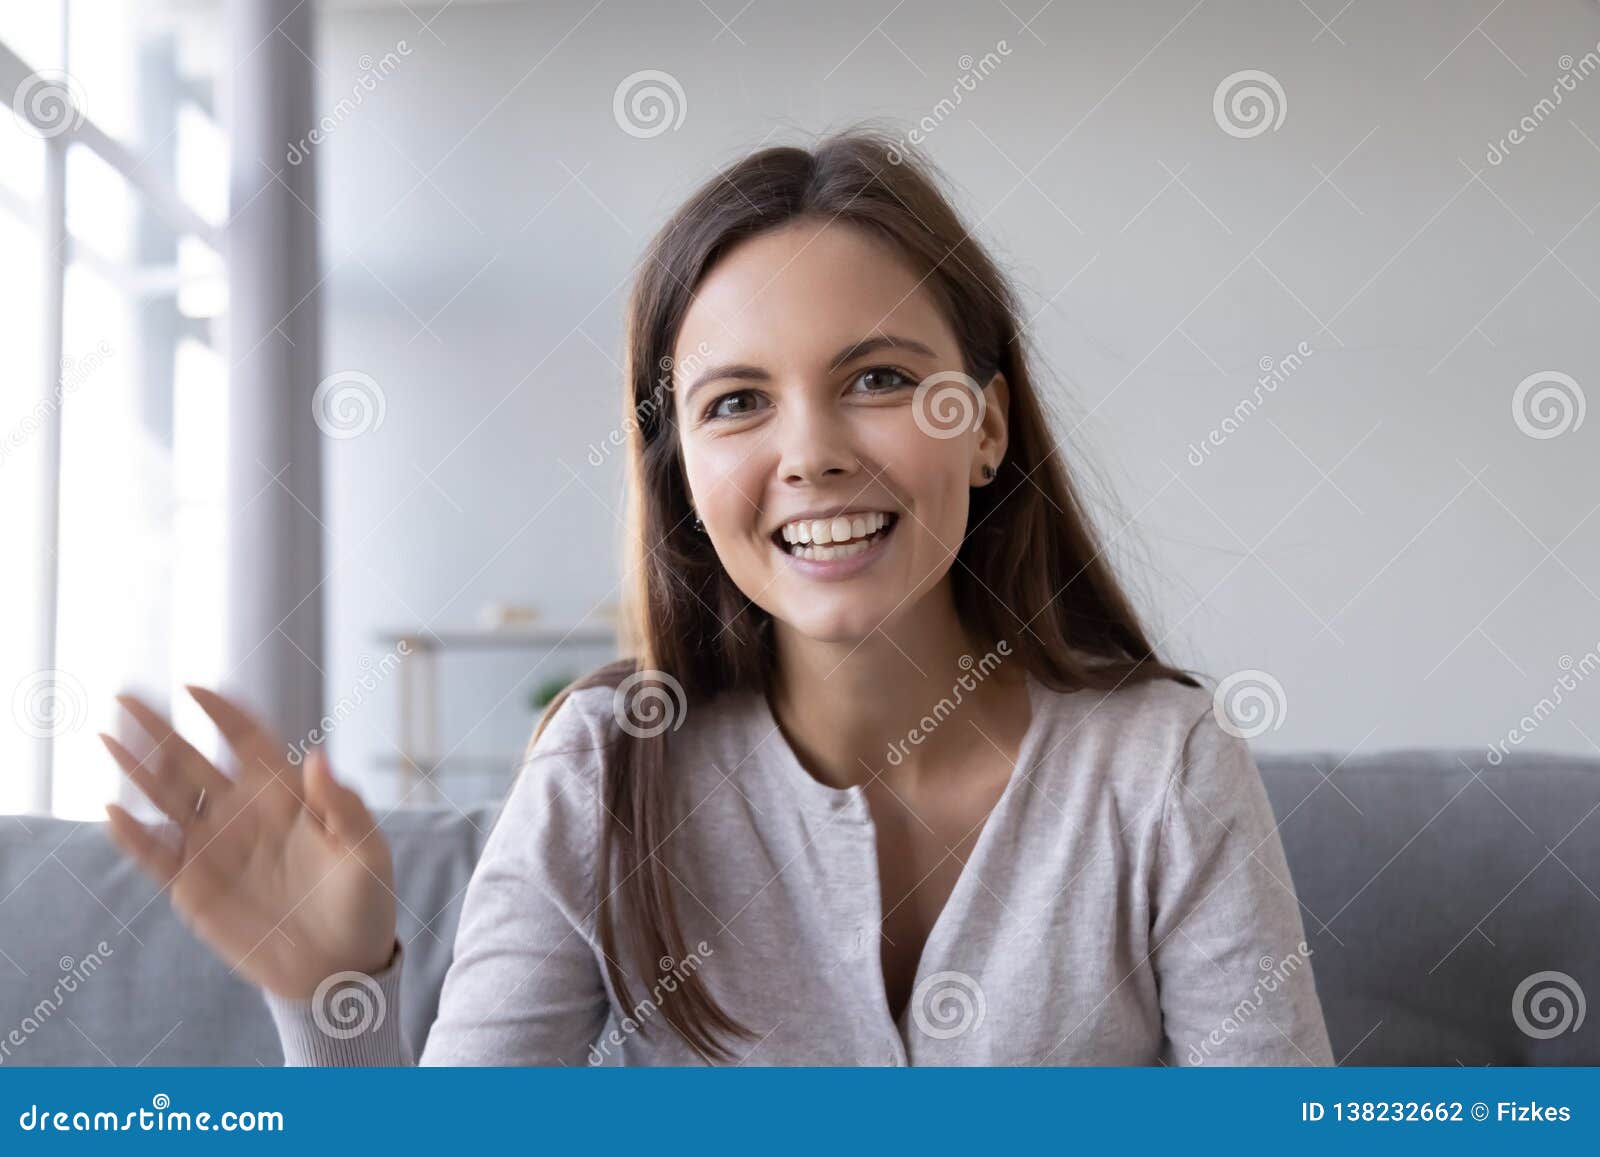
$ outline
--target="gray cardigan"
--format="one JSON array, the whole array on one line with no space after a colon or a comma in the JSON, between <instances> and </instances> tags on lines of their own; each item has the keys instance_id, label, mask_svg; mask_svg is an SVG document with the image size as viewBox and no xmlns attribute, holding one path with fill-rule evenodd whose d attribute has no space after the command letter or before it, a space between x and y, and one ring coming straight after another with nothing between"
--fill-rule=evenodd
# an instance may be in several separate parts
<instances>
[{"instance_id":1,"label":"gray cardigan","mask_svg":"<svg viewBox=\"0 0 1600 1157\"><path fill-rule=\"evenodd\" d=\"M596 687L572 694L552 719L504 805L467 890L454 954L421 1063L453 1065L704 1064L664 1023L659 1011L692 971L751 1035L732 1044L738 1063L758 1065L1292 1065L1333 1063L1296 896L1260 777L1245 742L1219 727L1209 693L1165 679L1101 691L1057 692L1029 677L1034 714L1014 771L926 942L912 997L898 1021L890 1016L879 961L880 899L874 827L862 789L827 787L803 769L759 693L730 693L691 708L670 739L670 778L680 821L664 845L689 951L643 975L629 971L632 1006L622 1009L603 971L595 929L604 742L616 733L611 691ZM370 1029L356 1033L312 1002L266 997L290 1065L412 1064L398 1018L403 948L385 971L367 979Z\"/></svg>"}]
</instances>

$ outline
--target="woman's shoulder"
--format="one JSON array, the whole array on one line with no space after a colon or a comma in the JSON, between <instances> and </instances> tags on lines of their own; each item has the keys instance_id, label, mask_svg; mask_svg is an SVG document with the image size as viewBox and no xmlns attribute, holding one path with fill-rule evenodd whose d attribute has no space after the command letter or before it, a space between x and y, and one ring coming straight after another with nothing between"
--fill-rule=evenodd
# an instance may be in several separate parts
<instances>
[{"instance_id":1,"label":"woman's shoulder","mask_svg":"<svg viewBox=\"0 0 1600 1157\"><path fill-rule=\"evenodd\" d=\"M1213 693L1204 686L1190 685L1169 677L1146 677L1105 687L1052 688L1036 677L1035 684L1042 692L1046 712L1088 734L1129 733L1145 742L1169 741L1175 736L1181 740L1204 718L1213 712Z\"/></svg>"},{"instance_id":2,"label":"woman's shoulder","mask_svg":"<svg viewBox=\"0 0 1600 1157\"><path fill-rule=\"evenodd\" d=\"M550 774L581 778L597 785L607 766L631 740L666 739L675 758L684 752L698 754L722 740L746 744L760 714L760 697L747 691L728 691L713 697L691 699L671 674L620 663L606 665L575 683L547 710L548 718L539 726L525 753L524 764L546 762L557 766Z\"/></svg>"},{"instance_id":3,"label":"woman's shoulder","mask_svg":"<svg viewBox=\"0 0 1600 1157\"><path fill-rule=\"evenodd\" d=\"M510 789L500 808L501 827L509 818L516 827L554 837L572 847L592 845L598 840L605 776L605 764L614 754L614 725L611 708L613 689L597 684L572 686L546 707L523 752Z\"/></svg>"},{"instance_id":4,"label":"woman's shoulder","mask_svg":"<svg viewBox=\"0 0 1600 1157\"><path fill-rule=\"evenodd\" d=\"M1193 761L1196 753L1230 737L1221 732L1215 714L1212 691L1203 686L1192 686L1169 677L1133 679L1109 688L1055 689L1038 682L1044 719L1041 754L1047 767L1055 767L1067 776L1082 776L1087 768L1093 775L1143 796L1153 790L1164 790L1176 773Z\"/></svg>"},{"instance_id":5,"label":"woman's shoulder","mask_svg":"<svg viewBox=\"0 0 1600 1157\"><path fill-rule=\"evenodd\" d=\"M737 768L756 761L768 740L759 724L763 700L757 692L729 690L712 697L688 697L670 674L611 665L579 680L546 709L546 716L527 745L505 808L524 824L535 822L562 835L569 846L596 846L610 817L606 805L617 760L642 756L642 743L660 736L665 741L671 790L699 800Z\"/></svg>"},{"instance_id":6,"label":"woman's shoulder","mask_svg":"<svg viewBox=\"0 0 1600 1157\"><path fill-rule=\"evenodd\" d=\"M611 664L571 686L538 739L538 748L588 744L608 749L627 737L643 740L663 736L676 745L696 740L705 732L729 728L743 729L757 712L758 700L749 691L731 690L709 697L689 697L678 680L668 673Z\"/></svg>"},{"instance_id":7,"label":"woman's shoulder","mask_svg":"<svg viewBox=\"0 0 1600 1157\"><path fill-rule=\"evenodd\" d=\"M614 689L598 684L572 686L547 707L524 753L524 765L558 756L566 757L558 761L571 768L595 772L609 744L614 726L612 707Z\"/></svg>"}]
</instances>

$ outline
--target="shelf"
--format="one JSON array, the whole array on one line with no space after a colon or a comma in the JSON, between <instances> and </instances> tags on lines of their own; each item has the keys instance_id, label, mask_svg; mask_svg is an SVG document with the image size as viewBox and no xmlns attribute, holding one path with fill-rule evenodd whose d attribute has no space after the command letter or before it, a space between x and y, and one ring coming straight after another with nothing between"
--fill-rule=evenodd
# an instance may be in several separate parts
<instances>
[{"instance_id":1,"label":"shelf","mask_svg":"<svg viewBox=\"0 0 1600 1157\"><path fill-rule=\"evenodd\" d=\"M466 754L456 754L437 761L409 758L397 755L381 757L376 761L379 767L386 770L408 773L420 772L431 777L437 774L494 774L510 776L515 773L521 761L521 755L485 756Z\"/></svg>"},{"instance_id":2,"label":"shelf","mask_svg":"<svg viewBox=\"0 0 1600 1157\"><path fill-rule=\"evenodd\" d=\"M538 626L486 630L473 628L415 632L395 631L380 632L377 636L379 641L392 646L404 641L414 649L435 652L446 650L524 649L547 649L565 646L617 646L617 629L614 624L580 624L572 627Z\"/></svg>"},{"instance_id":3,"label":"shelf","mask_svg":"<svg viewBox=\"0 0 1600 1157\"><path fill-rule=\"evenodd\" d=\"M466 628L435 630L426 627L378 632L376 637L391 651L404 647L396 670L400 703L400 742L397 754L378 758L378 768L398 772L404 777L408 793L419 788L424 798L437 794L432 787L434 776L491 775L510 782L518 772L521 757L461 755L429 759L424 754L449 746L438 741L438 684L440 669L457 667L455 662L444 664L440 657L447 652L482 654L497 651L532 651L546 654L533 665L534 673L556 654L574 650L606 652L609 658L619 650L619 624L607 618L588 618L572 625L531 623L500 628Z\"/></svg>"}]
</instances>

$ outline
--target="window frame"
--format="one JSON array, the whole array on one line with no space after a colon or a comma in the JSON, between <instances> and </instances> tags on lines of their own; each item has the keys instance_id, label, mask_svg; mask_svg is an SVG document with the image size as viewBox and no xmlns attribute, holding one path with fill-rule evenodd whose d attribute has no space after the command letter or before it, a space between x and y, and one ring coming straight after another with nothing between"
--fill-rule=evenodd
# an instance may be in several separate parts
<instances>
[{"instance_id":1,"label":"window frame","mask_svg":"<svg viewBox=\"0 0 1600 1157\"><path fill-rule=\"evenodd\" d=\"M62 124L40 122L29 101L13 101L10 110L44 145L44 177L40 202L0 200L0 208L23 216L25 225L38 230L43 263L35 271L41 293L42 373L33 398L43 416L37 434L43 459L38 478L42 517L36 521L36 539L27 545L36 561L37 611L27 667L46 672L56 668L60 580L58 557L61 520L62 410L66 274L74 259L94 263L87 246L78 251L67 228L68 152L77 145L90 151L120 176L145 207L178 238L193 237L208 245L227 265L226 224L213 223L183 199L175 186L77 106ZM54 813L56 734L47 728L32 737L28 795L23 807L30 813L49 815ZM61 75L65 70L37 70L0 39L0 92L14 94L40 77ZM209 326L200 326L195 336L213 345Z\"/></svg>"}]
</instances>

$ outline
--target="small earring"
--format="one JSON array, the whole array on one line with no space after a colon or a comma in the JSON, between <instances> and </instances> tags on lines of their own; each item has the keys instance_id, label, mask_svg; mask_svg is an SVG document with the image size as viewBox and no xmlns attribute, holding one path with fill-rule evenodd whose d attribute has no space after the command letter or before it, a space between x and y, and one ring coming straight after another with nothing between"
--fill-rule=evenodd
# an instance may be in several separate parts
<instances>
[{"instance_id":1,"label":"small earring","mask_svg":"<svg viewBox=\"0 0 1600 1157\"><path fill-rule=\"evenodd\" d=\"M987 463L981 467L981 472L985 480L992 480L995 476L995 469Z\"/></svg>"},{"instance_id":2,"label":"small earring","mask_svg":"<svg viewBox=\"0 0 1600 1157\"><path fill-rule=\"evenodd\" d=\"M704 525L698 513L696 512L693 517L693 525L695 530L702 532L704 531Z\"/></svg>"}]
</instances>

